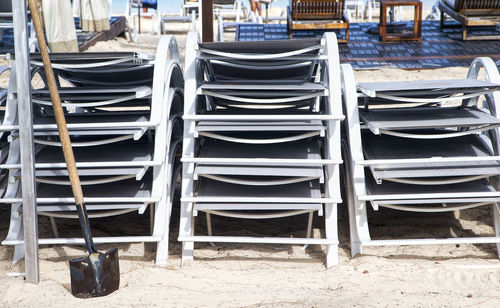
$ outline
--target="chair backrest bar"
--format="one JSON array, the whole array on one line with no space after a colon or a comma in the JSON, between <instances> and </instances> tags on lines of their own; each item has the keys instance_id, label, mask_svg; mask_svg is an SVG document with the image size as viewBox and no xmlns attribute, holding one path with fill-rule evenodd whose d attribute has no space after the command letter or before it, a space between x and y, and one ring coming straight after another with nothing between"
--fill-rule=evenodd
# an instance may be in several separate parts
<instances>
[{"instance_id":1,"label":"chair backrest bar","mask_svg":"<svg viewBox=\"0 0 500 308\"><path fill-rule=\"evenodd\" d=\"M292 16L292 20L322 20L341 19L343 15L345 4L344 0L290 0L290 7Z\"/></svg>"},{"instance_id":2,"label":"chair backrest bar","mask_svg":"<svg viewBox=\"0 0 500 308\"><path fill-rule=\"evenodd\" d=\"M451 7L458 12L463 12L471 10L481 10L500 9L500 0L445 0L446 4Z\"/></svg>"}]
</instances>

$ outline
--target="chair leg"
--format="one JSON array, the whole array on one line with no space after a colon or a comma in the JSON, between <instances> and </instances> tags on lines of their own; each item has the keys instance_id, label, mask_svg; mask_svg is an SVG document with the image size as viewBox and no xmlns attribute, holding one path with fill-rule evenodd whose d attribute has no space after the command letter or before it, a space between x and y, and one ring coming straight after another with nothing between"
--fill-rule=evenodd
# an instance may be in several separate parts
<instances>
[{"instance_id":1,"label":"chair leg","mask_svg":"<svg viewBox=\"0 0 500 308\"><path fill-rule=\"evenodd\" d=\"M155 27L155 23L156 25L157 20L155 20L155 16L153 15L151 18L151 34L153 35L157 34L155 30L156 30Z\"/></svg>"},{"instance_id":2,"label":"chair leg","mask_svg":"<svg viewBox=\"0 0 500 308\"><path fill-rule=\"evenodd\" d=\"M23 220L21 212L21 204L12 204L11 209L10 221L8 235L7 233L6 239L13 240L23 240ZM12 264L14 265L18 263L21 259L25 257L25 249L24 245L15 245L14 248L14 252Z\"/></svg>"},{"instance_id":3,"label":"chair leg","mask_svg":"<svg viewBox=\"0 0 500 308\"><path fill-rule=\"evenodd\" d=\"M170 199L169 197L165 205L162 201L158 205L158 209L154 210L156 205L151 205L151 213L155 213L154 218L156 221L156 223L152 223L153 229L152 234L155 235L159 233L163 238L157 243L156 260L155 264L158 266L163 267L167 265L168 259L169 237L169 233L170 229L169 227L171 215L172 207L171 197Z\"/></svg>"},{"instance_id":4,"label":"chair leg","mask_svg":"<svg viewBox=\"0 0 500 308\"><path fill-rule=\"evenodd\" d=\"M152 205L149 206L150 210L150 233L152 234L154 230L154 226L155 212L155 207Z\"/></svg>"},{"instance_id":5,"label":"chair leg","mask_svg":"<svg viewBox=\"0 0 500 308\"><path fill-rule=\"evenodd\" d=\"M56 222L54 217L51 216L49 217L52 229L53 232L55 237L58 238L60 237L59 234Z\"/></svg>"},{"instance_id":6,"label":"chair leg","mask_svg":"<svg viewBox=\"0 0 500 308\"><path fill-rule=\"evenodd\" d=\"M337 221L337 204L333 204L325 204L325 229L326 239L333 240L338 240ZM329 268L339 263L338 256L338 244L330 244L326 246L326 267Z\"/></svg>"},{"instance_id":7,"label":"chair leg","mask_svg":"<svg viewBox=\"0 0 500 308\"><path fill-rule=\"evenodd\" d=\"M365 208L365 204L360 202L354 202L354 204L349 206L349 224L350 228L351 248L351 256L353 257L357 255L363 253L363 248L361 239L359 235L364 228L359 223L360 217L359 212L363 212Z\"/></svg>"},{"instance_id":8,"label":"chair leg","mask_svg":"<svg viewBox=\"0 0 500 308\"><path fill-rule=\"evenodd\" d=\"M352 172L349 168L350 161L348 155L347 150L342 154L346 161L345 165L344 174L345 196L346 200L345 205L347 206L348 212L350 241L351 247L351 257L362 253L362 248L361 241L358 234L357 218L359 215L357 210L358 206L355 195L353 184Z\"/></svg>"},{"instance_id":9,"label":"chair leg","mask_svg":"<svg viewBox=\"0 0 500 308\"><path fill-rule=\"evenodd\" d=\"M306 234L306 238L310 238L311 236L312 230L313 212L310 212L308 215L308 222ZM307 244L302 247L303 250L307 249L308 245L309 244Z\"/></svg>"},{"instance_id":10,"label":"chair leg","mask_svg":"<svg viewBox=\"0 0 500 308\"><path fill-rule=\"evenodd\" d=\"M236 10L236 23L239 23L241 17L240 17L242 13L241 3L239 0L236 5L237 5Z\"/></svg>"},{"instance_id":11,"label":"chair leg","mask_svg":"<svg viewBox=\"0 0 500 308\"><path fill-rule=\"evenodd\" d=\"M207 230L208 236L212 236L213 235L212 230L211 217L210 213L205 213L206 218ZM210 246L214 247L216 246L213 242L209 242Z\"/></svg>"},{"instance_id":12,"label":"chair leg","mask_svg":"<svg viewBox=\"0 0 500 308\"><path fill-rule=\"evenodd\" d=\"M492 206L493 216L494 225L495 235L496 237L500 237L500 205L497 203L496 203ZM500 259L500 243L497 243L496 245L498 258Z\"/></svg>"},{"instance_id":13,"label":"chair leg","mask_svg":"<svg viewBox=\"0 0 500 308\"><path fill-rule=\"evenodd\" d=\"M352 175L348 175L346 185L346 194L348 211L349 219L350 237L351 247L351 256L353 257L358 254L363 254L363 249L362 242L365 241L370 240L370 236L367 221L366 204L357 200L354 191L353 186Z\"/></svg>"},{"instance_id":14,"label":"chair leg","mask_svg":"<svg viewBox=\"0 0 500 308\"><path fill-rule=\"evenodd\" d=\"M188 236L194 236L194 216L192 215L193 203L181 202L180 224L179 233L179 237ZM193 260L194 242L182 241L182 265L186 264L185 263Z\"/></svg>"}]
</instances>

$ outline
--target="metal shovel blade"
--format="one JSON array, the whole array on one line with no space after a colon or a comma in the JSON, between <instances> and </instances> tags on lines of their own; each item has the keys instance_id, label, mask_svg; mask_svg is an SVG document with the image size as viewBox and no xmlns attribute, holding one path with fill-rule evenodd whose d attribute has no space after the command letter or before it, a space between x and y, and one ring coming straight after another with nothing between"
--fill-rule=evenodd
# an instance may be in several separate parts
<instances>
[{"instance_id":1,"label":"metal shovel blade","mask_svg":"<svg viewBox=\"0 0 500 308\"><path fill-rule=\"evenodd\" d=\"M116 247L104 253L96 252L86 257L70 260L71 291L74 296L80 298L85 298L105 296L115 291L119 288L120 278L119 272L118 251Z\"/></svg>"}]
</instances>

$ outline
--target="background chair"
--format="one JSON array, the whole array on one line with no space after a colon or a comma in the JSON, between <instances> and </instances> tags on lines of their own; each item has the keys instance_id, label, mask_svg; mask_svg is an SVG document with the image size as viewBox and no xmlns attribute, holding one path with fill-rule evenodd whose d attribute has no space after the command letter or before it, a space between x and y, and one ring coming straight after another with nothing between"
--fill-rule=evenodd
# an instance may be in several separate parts
<instances>
[{"instance_id":1,"label":"background chair","mask_svg":"<svg viewBox=\"0 0 500 308\"><path fill-rule=\"evenodd\" d=\"M345 0L345 9L350 11L350 17L354 16L357 19L359 15L359 17L363 22L365 15L364 17L365 11L365 1L363 0Z\"/></svg>"},{"instance_id":2,"label":"background chair","mask_svg":"<svg viewBox=\"0 0 500 308\"><path fill-rule=\"evenodd\" d=\"M293 36L293 31L300 30L345 30L344 39L339 41L349 41L349 17L345 10L345 1L343 0L338 1L334 0L291 0L288 9L288 33L291 40Z\"/></svg>"},{"instance_id":3,"label":"background chair","mask_svg":"<svg viewBox=\"0 0 500 308\"><path fill-rule=\"evenodd\" d=\"M141 32L140 17L147 17L151 18L151 34L161 34L160 21L161 13L157 10L157 6L150 2L144 3L140 0L127 0L125 14L128 20L132 19L131 20L133 26L135 29L135 22L137 17L137 28L139 33ZM144 12L143 8L148 9Z\"/></svg>"},{"instance_id":4,"label":"background chair","mask_svg":"<svg viewBox=\"0 0 500 308\"><path fill-rule=\"evenodd\" d=\"M189 16L193 13L191 12L194 11L197 13L197 15L201 5L201 0L183 0L182 4L181 5L181 16Z\"/></svg>"},{"instance_id":5,"label":"background chair","mask_svg":"<svg viewBox=\"0 0 500 308\"><path fill-rule=\"evenodd\" d=\"M241 0L214 0L214 7L213 9L214 15L217 19L219 15L224 19L228 19L235 20L236 24L240 22L242 18L246 21L250 18L250 11Z\"/></svg>"},{"instance_id":6,"label":"background chair","mask_svg":"<svg viewBox=\"0 0 500 308\"><path fill-rule=\"evenodd\" d=\"M439 7L441 11L440 20L441 29L451 26L444 23L447 15L461 24L462 30L461 40L495 40L500 39L500 35L467 35L467 31L469 27L492 26L496 26L500 25L500 1L468 0L439 0Z\"/></svg>"}]
</instances>

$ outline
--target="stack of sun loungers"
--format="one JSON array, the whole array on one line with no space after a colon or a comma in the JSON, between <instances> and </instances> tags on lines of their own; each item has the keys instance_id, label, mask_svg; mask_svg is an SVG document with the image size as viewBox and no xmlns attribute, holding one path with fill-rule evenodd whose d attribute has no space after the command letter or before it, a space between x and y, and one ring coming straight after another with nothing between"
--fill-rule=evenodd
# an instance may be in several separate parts
<instances>
[{"instance_id":1,"label":"stack of sun loungers","mask_svg":"<svg viewBox=\"0 0 500 308\"><path fill-rule=\"evenodd\" d=\"M348 177L346 181L352 254L362 253L364 246L484 243L500 243L500 213L498 205L500 192L497 181L500 170L500 149L498 129L500 122L498 113L500 105L500 76L491 58L478 58L472 64L466 79L404 82L356 83L350 65L342 65L346 116L346 134L347 144L345 157ZM491 207L496 235L488 237L404 239L402 233L395 239L371 240L369 229L368 202L376 210L382 207L403 211L433 213L455 211L482 206ZM478 73L483 66L487 80L478 80Z\"/></svg>"},{"instance_id":2,"label":"stack of sun loungers","mask_svg":"<svg viewBox=\"0 0 500 308\"><path fill-rule=\"evenodd\" d=\"M190 33L187 38L185 80L183 170L179 240L183 242L182 261L193 259L194 242L235 242L281 244L327 244L327 267L336 264L338 256L337 219L337 203L341 203L339 178L340 150L340 122L344 117L342 113L339 62L336 38L334 34L326 34L322 39L289 41L199 43L198 33ZM268 224L274 224L272 218L284 217L301 214L309 214L309 226L303 237L212 236L210 214L240 219L270 219ZM314 212L324 216L326 238L310 238L312 216ZM200 211L207 214L208 235L194 234L194 219ZM225 230L235 235L239 230Z\"/></svg>"},{"instance_id":3,"label":"stack of sun loungers","mask_svg":"<svg viewBox=\"0 0 500 308\"><path fill-rule=\"evenodd\" d=\"M156 56L132 52L120 53L99 53L55 54L51 56L54 69L60 83L60 93L64 108L85 198L90 218L114 216L135 211L142 215L149 206L151 210L152 231L150 235L127 236L112 234L108 237L95 237L95 243L136 242L157 242L157 264L165 264L168 256L168 236L170 211L175 180L180 172L180 158L182 135L183 87L184 83L176 43L172 36L165 36L160 39ZM51 106L49 92L46 85L33 89L35 160L37 191L37 214L51 217L54 226L54 218L77 218L74 203ZM6 193L0 202L12 204L11 226L4 245L16 245L15 261L23 256L22 213L20 183L19 142L17 120L17 102L12 99L7 101L6 112L13 116L5 116L0 131L9 135L10 147L7 160L0 168L9 170L9 181ZM83 238L61 238L55 228L55 238L40 239L39 244L84 244ZM34 84L43 83L44 77L40 55L34 54L31 58Z\"/></svg>"},{"instance_id":4,"label":"stack of sun loungers","mask_svg":"<svg viewBox=\"0 0 500 308\"><path fill-rule=\"evenodd\" d=\"M474 59L466 79L405 82L356 83L351 65L340 65L336 35L328 32L322 39L281 41L201 43L197 32L189 32L187 39L184 75L180 67L177 46L172 36L162 36L155 56L130 52L56 54L51 56L58 82L90 218L114 216L137 211L140 215L149 208L151 212L151 234L133 236L120 234L94 238L96 243L137 242L158 242L156 264L165 266L168 256L168 234L175 184L182 169L181 209L178 240L182 243L182 262L194 259L194 242L326 245L326 267L338 264L337 204L341 202L341 185L345 185L349 217L352 255L362 253L364 246L484 243L500 243L500 188L497 180L500 175L500 74L490 58ZM32 59L35 159L38 214L50 217L55 237L39 239L39 244L84 244L83 238L66 238L58 236L56 218L77 218L40 57L33 53ZM367 203L375 210L382 208L411 212L437 213L462 210L482 206L492 208L495 236L408 239L401 233L395 239L371 239ZM11 205L11 224L4 245L15 245L14 262L23 257L21 172L14 61L11 69L11 76L8 91L0 89L0 204ZM235 228L234 219L262 220L271 225L276 224L276 218L304 215L304 229L279 231L280 236ZM324 218L324 237L311 237L314 213ZM195 219L202 211L205 215L207 230L195 231ZM340 166L345 170L344 182L340 183ZM345 113L344 138L341 142L341 127Z\"/></svg>"}]
</instances>

